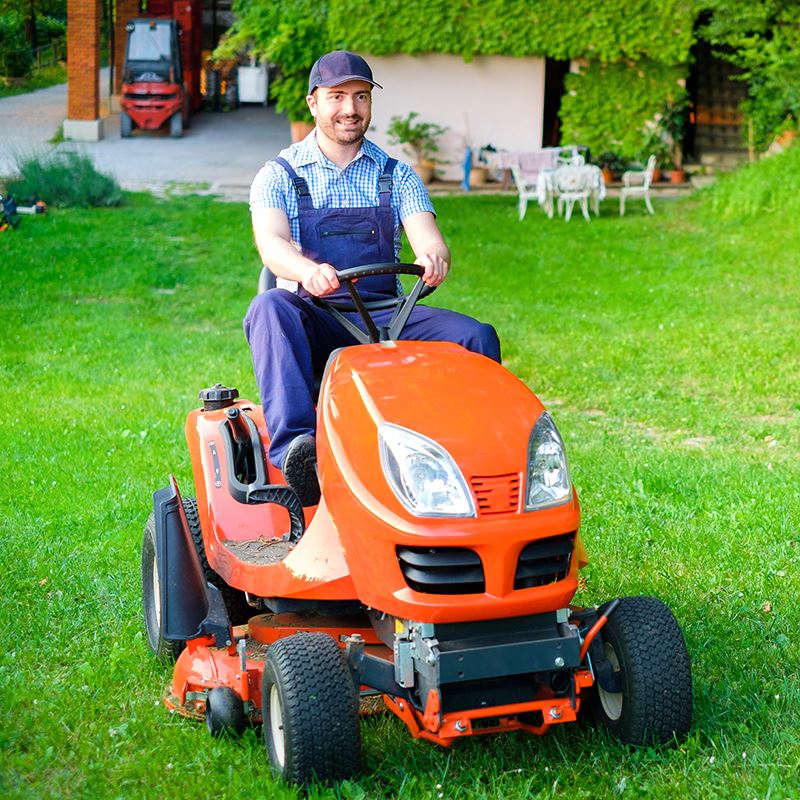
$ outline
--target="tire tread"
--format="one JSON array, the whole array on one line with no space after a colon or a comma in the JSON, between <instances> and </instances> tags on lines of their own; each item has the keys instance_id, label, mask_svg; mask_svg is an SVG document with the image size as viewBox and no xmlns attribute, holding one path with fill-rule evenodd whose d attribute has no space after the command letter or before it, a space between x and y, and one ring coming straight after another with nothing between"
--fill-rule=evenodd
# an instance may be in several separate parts
<instances>
[{"instance_id":1,"label":"tire tread","mask_svg":"<svg viewBox=\"0 0 800 800\"><path fill-rule=\"evenodd\" d=\"M602 632L604 639L612 644L620 661L623 686L623 710L619 721L608 720L596 695L593 699L595 714L610 731L629 744L644 745L652 742L661 743L685 738L691 726L693 703L691 665L682 632L673 614L665 604L651 596L623 597L619 605L609 618Z\"/></svg>"},{"instance_id":2,"label":"tire tread","mask_svg":"<svg viewBox=\"0 0 800 800\"><path fill-rule=\"evenodd\" d=\"M358 699L351 675L339 646L329 635L321 633L299 633L280 640L269 648L265 672L263 709L268 708L270 686L275 682L281 695L285 722L286 762L283 778L293 783L303 784L314 778L321 781L347 779L360 768L360 730L358 716ZM268 752L270 739L269 718L265 709L264 734Z\"/></svg>"}]
</instances>

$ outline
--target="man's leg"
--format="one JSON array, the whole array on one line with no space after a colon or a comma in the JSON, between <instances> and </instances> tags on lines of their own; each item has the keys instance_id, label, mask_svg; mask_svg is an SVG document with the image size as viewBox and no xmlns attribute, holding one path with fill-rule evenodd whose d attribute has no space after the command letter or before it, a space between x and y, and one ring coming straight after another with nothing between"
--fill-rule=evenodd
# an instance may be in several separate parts
<instances>
[{"instance_id":1,"label":"man's leg","mask_svg":"<svg viewBox=\"0 0 800 800\"><path fill-rule=\"evenodd\" d=\"M399 338L409 340L436 341L450 341L461 345L473 352L484 355L498 362L501 360L499 339L495 330L491 325L480 322L469 316L445 309L419 305L414 309Z\"/></svg>"},{"instance_id":2,"label":"man's leg","mask_svg":"<svg viewBox=\"0 0 800 800\"><path fill-rule=\"evenodd\" d=\"M315 435L316 415L313 398L315 374L320 374L330 353L338 347L353 344L355 340L326 312L292 293L281 289L274 289L254 297L244 320L244 329L250 348L257 383L270 437L269 459L279 470L283 468L287 451L294 440L302 435Z\"/></svg>"}]
</instances>

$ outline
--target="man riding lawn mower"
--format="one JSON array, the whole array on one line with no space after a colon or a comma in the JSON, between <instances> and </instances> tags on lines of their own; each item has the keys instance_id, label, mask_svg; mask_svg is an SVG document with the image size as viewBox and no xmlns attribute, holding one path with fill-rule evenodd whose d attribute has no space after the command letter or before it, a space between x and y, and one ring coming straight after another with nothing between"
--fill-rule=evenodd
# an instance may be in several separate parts
<instances>
[{"instance_id":1,"label":"man riding lawn mower","mask_svg":"<svg viewBox=\"0 0 800 800\"><path fill-rule=\"evenodd\" d=\"M598 721L623 741L637 745L667 742L687 735L692 713L691 667L680 628L668 608L652 597L625 597L592 609L571 605L586 558L579 534L580 514L561 435L535 394L502 367L485 326L463 317L454 336L442 336L431 309L416 305L446 276L450 258L429 211L404 202L405 172L386 179L386 159L364 139L364 89L374 84L365 62L352 54L327 54L315 65L309 103L321 116L315 137L269 169L287 188L280 198L267 186L263 211L251 200L258 248L279 277L300 282L304 297L274 288L253 301L246 324L264 408L238 397L238 390L218 385L201 391L202 407L189 413L185 429L193 467L195 498L181 497L175 479L156 493L142 548L143 596L148 642L159 658L177 659L166 704L186 716L204 717L211 733L240 731L247 723L262 724L267 755L275 774L291 783L348 778L360 767L359 698L377 697L418 737L448 746L463 736L521 730L541 734L590 707ZM378 233L372 246L360 227L345 226L371 205L356 198L343 218L319 206L314 165L328 170L335 181L362 158L376 181L369 187ZM264 308L297 339L296 319L318 335L314 342L302 342L291 385L269 386L288 376L269 372L263 352ZM401 264L382 225L402 221L419 264ZM298 437L304 451L296 491L285 484ZM309 395L314 419L291 417L291 406ZM418 277L409 294L393 294L400 273ZM376 263L354 264L355 243ZM444 341L467 331L469 341ZM320 388L314 409L314 379Z\"/></svg>"}]
</instances>

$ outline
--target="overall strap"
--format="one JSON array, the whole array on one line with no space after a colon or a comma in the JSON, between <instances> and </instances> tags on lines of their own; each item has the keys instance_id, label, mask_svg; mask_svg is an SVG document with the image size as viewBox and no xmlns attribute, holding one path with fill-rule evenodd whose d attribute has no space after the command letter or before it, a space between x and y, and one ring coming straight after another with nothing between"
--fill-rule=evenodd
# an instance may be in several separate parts
<instances>
[{"instance_id":1,"label":"overall strap","mask_svg":"<svg viewBox=\"0 0 800 800\"><path fill-rule=\"evenodd\" d=\"M299 176L284 158L277 157L273 160L282 167L287 172L296 192L298 203L298 207L305 210L314 207L309 188L305 179Z\"/></svg>"},{"instance_id":2,"label":"overall strap","mask_svg":"<svg viewBox=\"0 0 800 800\"><path fill-rule=\"evenodd\" d=\"M397 159L389 158L387 161L383 172L379 178L378 184L379 190L379 205L383 207L390 205L392 186L392 173L397 163Z\"/></svg>"}]
</instances>

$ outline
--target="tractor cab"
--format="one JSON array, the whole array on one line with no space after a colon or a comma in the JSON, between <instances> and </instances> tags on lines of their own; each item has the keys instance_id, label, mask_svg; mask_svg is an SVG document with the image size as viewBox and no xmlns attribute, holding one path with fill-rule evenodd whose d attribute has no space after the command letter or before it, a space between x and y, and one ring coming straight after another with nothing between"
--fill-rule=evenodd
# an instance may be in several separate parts
<instances>
[{"instance_id":1,"label":"tractor cab","mask_svg":"<svg viewBox=\"0 0 800 800\"><path fill-rule=\"evenodd\" d=\"M167 19L139 19L129 22L126 28L128 34L124 72L124 82L129 83L152 82L182 83L178 28L175 20Z\"/></svg>"},{"instance_id":2,"label":"tractor cab","mask_svg":"<svg viewBox=\"0 0 800 800\"><path fill-rule=\"evenodd\" d=\"M127 42L121 101L121 136L126 137L131 135L134 126L146 130L156 130L169 121L171 135L178 138L182 135L184 125L188 123L189 104L183 82L180 42L180 29L177 21L173 19L135 19L126 24Z\"/></svg>"}]
</instances>

